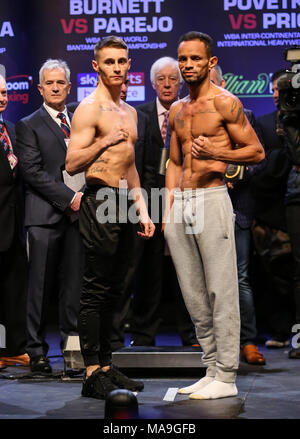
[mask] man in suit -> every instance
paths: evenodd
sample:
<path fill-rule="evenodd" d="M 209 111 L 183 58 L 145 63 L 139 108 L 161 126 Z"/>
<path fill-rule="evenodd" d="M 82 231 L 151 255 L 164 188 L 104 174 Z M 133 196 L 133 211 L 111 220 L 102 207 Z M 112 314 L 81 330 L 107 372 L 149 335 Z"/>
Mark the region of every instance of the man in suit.
<path fill-rule="evenodd" d="M 6 338 L 5 346 L 0 346 L 0 368 L 15 365 L 29 366 L 29 355 L 25 353 L 26 339 L 26 306 L 27 284 L 27 261 L 23 226 L 21 192 L 18 171 L 18 160 L 15 154 L 15 134 L 14 125 L 3 118 L 2 114 L 7 107 L 8 101 L 6 82 L 4 77 L 0 75 L 0 324 L 5 328 Z"/>
<path fill-rule="evenodd" d="M 273 98 L 276 110 L 257 119 L 257 123 L 266 150 L 266 165 L 262 172 L 254 176 L 251 183 L 255 200 L 254 212 L 255 224 L 253 231 L 260 274 L 259 293 L 262 311 L 262 321 L 267 323 L 272 338 L 266 341 L 266 348 L 284 348 L 289 345 L 290 329 L 294 319 L 293 313 L 294 309 L 292 297 L 292 275 L 291 271 L 292 261 L 292 256 L 290 248 L 290 241 L 287 231 L 285 197 L 287 181 L 292 165 L 291 161 L 285 146 L 283 137 L 277 129 L 279 112 L 279 92 L 277 82 L 286 70 L 277 70 L 271 78 Z"/>
<path fill-rule="evenodd" d="M 160 204 L 157 226 L 152 240 L 143 243 L 144 247 L 143 254 L 137 272 L 136 293 L 133 299 L 133 316 L 132 329 L 133 339 L 131 345 L 136 346 L 155 346 L 155 336 L 161 321 L 159 315 L 162 295 L 163 277 L 166 272 L 166 265 L 164 260 L 165 240 L 161 231 L 162 209 Z M 183 82 L 176 59 L 168 57 L 162 57 L 154 62 L 150 71 L 150 79 L 157 96 L 155 100 L 138 106 L 137 110 L 146 114 L 149 118 L 151 137 L 151 148 L 152 166 L 155 172 L 151 187 L 160 189 L 165 187 L 165 176 L 159 173 L 161 154 L 167 133 L 169 109 L 178 98 Z M 181 336 L 183 344 L 190 345 L 197 341 L 193 332 L 193 327 L 181 297 L 178 286 L 176 295 L 180 303 L 181 322 L 177 322 L 178 330 Z M 171 279 L 168 283 L 172 282 L 177 285 L 176 273 L 171 263 L 168 272 Z M 189 321 L 186 325 L 183 320 Z M 150 211 L 151 201 L 148 206 Z M 154 220 L 153 213 L 152 209 L 152 219 Z"/>
<path fill-rule="evenodd" d="M 52 373 L 49 361 L 46 357 L 49 347 L 45 339 L 47 312 L 51 293 L 57 288 L 59 303 L 59 324 L 62 350 L 68 335 L 77 335 L 77 317 L 81 287 L 82 269 L 82 243 L 79 233 L 76 214 L 79 210 L 82 193 L 72 189 L 64 183 L 62 172 L 64 168 L 72 115 L 66 110 L 65 103 L 71 87 L 70 78 L 70 71 L 65 61 L 49 59 L 40 68 L 38 89 L 44 101 L 39 109 L 16 124 L 17 146 L 21 170 L 26 184 L 25 213 L 25 223 L 28 233 L 29 255 L 29 280 L 27 317 L 28 335 L 27 351 L 31 359 L 31 371 L 42 373 Z"/>
<path fill-rule="evenodd" d="M 259 172 L 261 165 L 253 166 L 248 166 L 244 171 L 244 176 L 242 180 L 237 180 L 233 183 L 229 180 L 228 184 L 229 188 L 229 192 L 235 215 L 235 243 L 236 247 L 238 275 L 241 328 L 240 338 L 241 358 L 250 364 L 257 365 L 265 365 L 265 358 L 256 345 L 257 329 L 253 293 L 249 277 L 251 238 L 251 229 L 253 218 L 253 212 L 254 202 L 250 187 L 251 178 L 254 173 Z M 226 83 L 223 77 L 221 67 L 217 65 L 210 71 L 210 80 L 216 85 L 220 87 L 225 88 Z M 245 114 L 254 129 L 256 128 L 255 116 L 251 110 L 244 109 Z"/>
<path fill-rule="evenodd" d="M 279 93 L 277 83 L 278 80 L 285 70 L 279 70 L 272 75 L 271 79 L 273 96 L 273 100 L 276 107 L 275 111 L 262 116 L 257 119 L 257 125 L 262 137 L 268 159 L 268 167 L 257 182 L 258 188 L 256 195 L 256 218 L 273 227 L 282 230 L 286 230 L 286 226 L 284 208 L 284 199 L 286 176 L 290 169 L 290 165 L 284 147 L 283 138 L 277 134 L 277 123 L 278 115 Z M 281 166 L 277 165 L 281 162 Z"/>
<path fill-rule="evenodd" d="M 285 113 L 284 122 L 285 143 L 293 165 L 288 177 L 287 188 L 285 199 L 285 206 L 287 230 L 290 238 L 293 261 L 292 276 L 292 285 L 294 301 L 295 317 L 295 324 L 291 329 L 292 335 L 300 326 L 300 231 L 299 227 L 300 209 L 300 110 L 287 113 Z M 295 343 L 295 338 L 291 339 L 291 348 L 288 355 L 289 359 L 300 359 L 300 344 Z"/>

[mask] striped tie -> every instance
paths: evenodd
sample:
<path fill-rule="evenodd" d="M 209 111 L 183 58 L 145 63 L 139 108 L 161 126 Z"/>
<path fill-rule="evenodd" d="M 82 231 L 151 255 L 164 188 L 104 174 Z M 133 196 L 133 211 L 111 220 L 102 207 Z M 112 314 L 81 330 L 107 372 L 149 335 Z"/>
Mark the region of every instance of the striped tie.
<path fill-rule="evenodd" d="M 164 118 L 163 123 L 161 129 L 161 133 L 163 141 L 164 143 L 166 137 L 168 124 L 169 118 L 169 111 L 165 111 L 164 114 Z"/>
<path fill-rule="evenodd" d="M 66 116 L 62 113 L 58 113 L 57 117 L 61 120 L 61 122 L 60 126 L 66 137 L 69 138 L 70 136 L 70 127 L 67 121 Z"/>

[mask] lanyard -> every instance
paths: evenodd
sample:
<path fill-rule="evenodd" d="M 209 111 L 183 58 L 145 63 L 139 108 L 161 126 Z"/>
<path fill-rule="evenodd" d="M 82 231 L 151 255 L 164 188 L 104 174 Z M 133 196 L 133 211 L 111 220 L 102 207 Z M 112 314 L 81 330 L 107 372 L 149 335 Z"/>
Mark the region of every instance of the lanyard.
<path fill-rule="evenodd" d="M 5 125 L 3 124 L 4 133 L 0 133 L 1 137 L 0 138 L 0 142 L 3 137 L 9 146 L 10 146 L 10 141 Z"/>

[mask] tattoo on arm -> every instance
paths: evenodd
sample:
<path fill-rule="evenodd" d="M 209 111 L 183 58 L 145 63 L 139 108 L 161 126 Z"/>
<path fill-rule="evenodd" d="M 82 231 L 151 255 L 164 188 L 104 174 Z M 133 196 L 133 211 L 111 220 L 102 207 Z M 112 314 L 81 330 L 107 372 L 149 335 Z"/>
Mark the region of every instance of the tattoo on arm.
<path fill-rule="evenodd" d="M 98 159 L 93 163 L 105 163 L 107 162 L 103 159 Z"/>
<path fill-rule="evenodd" d="M 184 127 L 184 120 L 179 118 L 178 116 L 175 120 L 177 122 L 179 129 L 183 129 Z"/>
<path fill-rule="evenodd" d="M 233 114 L 236 108 L 237 104 L 237 103 L 234 99 L 232 105 L 231 109 L 231 113 Z"/>
<path fill-rule="evenodd" d="M 238 110 L 238 112 L 235 120 L 234 123 L 237 123 L 240 118 L 241 114 L 243 113 L 243 109 L 241 105 Z"/>
<path fill-rule="evenodd" d="M 176 114 L 175 118 L 175 122 L 179 125 L 178 126 L 179 129 L 183 129 L 184 127 L 184 119 L 181 118 L 181 110 L 178 110 L 180 111 Z"/>
<path fill-rule="evenodd" d="M 246 124 L 246 117 L 244 111 L 243 113 L 242 128 L 243 130 L 245 128 Z"/>

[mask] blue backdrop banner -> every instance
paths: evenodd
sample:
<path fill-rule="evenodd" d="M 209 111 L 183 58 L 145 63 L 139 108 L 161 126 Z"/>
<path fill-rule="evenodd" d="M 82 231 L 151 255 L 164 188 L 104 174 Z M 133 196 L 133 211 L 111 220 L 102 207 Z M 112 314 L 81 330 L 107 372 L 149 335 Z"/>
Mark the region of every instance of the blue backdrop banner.
<path fill-rule="evenodd" d="M 100 39 L 108 35 L 118 35 L 127 42 L 132 62 L 128 100 L 134 106 L 142 102 L 152 100 L 155 95 L 150 82 L 149 74 L 152 63 L 158 58 L 164 56 L 177 57 L 177 43 L 180 36 L 187 31 L 195 30 L 207 33 L 214 39 L 214 53 L 218 58 L 223 71 L 227 89 L 238 96 L 246 107 L 253 110 L 256 116 L 273 111 L 270 77 L 273 72 L 289 66 L 284 60 L 285 49 L 300 42 L 300 0 L 210 0 L 209 2 L 197 0 L 27 0 L 22 2 L 15 0 L 1 0 L 0 37 L 0 64 L 5 65 L 10 103 L 5 115 L 14 122 L 37 109 L 42 101 L 37 89 L 39 68 L 47 58 L 61 58 L 67 62 L 71 70 L 72 87 L 69 102 L 80 100 L 92 91 L 96 84 L 96 76 L 91 66 L 94 45 Z M 188 92 L 184 87 L 181 96 Z"/>

